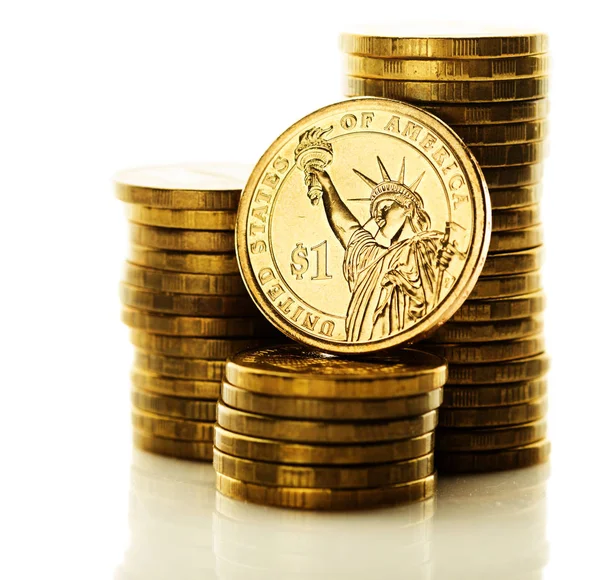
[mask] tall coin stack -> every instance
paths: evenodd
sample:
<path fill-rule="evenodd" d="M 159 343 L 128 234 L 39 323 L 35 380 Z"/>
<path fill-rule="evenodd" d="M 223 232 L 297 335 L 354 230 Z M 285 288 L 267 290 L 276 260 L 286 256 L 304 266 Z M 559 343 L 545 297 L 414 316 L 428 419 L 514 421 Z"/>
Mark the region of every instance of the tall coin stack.
<path fill-rule="evenodd" d="M 342 50 L 346 53 L 346 95 L 385 97 L 409 102 L 431 112 L 450 125 L 466 143 L 484 172 L 492 202 L 492 235 L 488 257 L 476 287 L 462 307 L 423 347 L 447 358 L 450 365 L 437 439 L 436 463 L 440 471 L 483 471 L 521 467 L 545 461 L 550 453 L 546 437 L 546 378 L 548 359 L 544 351 L 543 322 L 544 297 L 541 292 L 542 232 L 540 213 L 542 165 L 547 127 L 548 59 L 546 34 L 415 37 L 344 34 L 341 39 Z"/>
<path fill-rule="evenodd" d="M 122 319 L 131 329 L 131 340 L 136 348 L 132 379 L 132 414 L 135 445 L 153 452 L 190 459 L 212 460 L 213 428 L 225 359 L 238 350 L 261 344 L 275 332 L 253 305 L 240 276 L 234 252 L 234 227 L 239 196 L 249 170 L 246 166 L 210 164 L 151 167 L 122 171 L 115 177 L 117 198 L 125 202 L 130 226 L 131 247 L 121 286 Z"/>
<path fill-rule="evenodd" d="M 435 492 L 435 478 L 433 459 L 434 430 L 447 372 L 447 364 L 436 355 L 412 350 L 401 350 L 392 358 L 348 359 L 313 351 L 298 343 L 244 351 L 230 358 L 226 367 L 215 430 L 214 466 L 217 472 L 217 488 L 224 496 L 262 504 L 305 509 L 356 509 L 428 498 Z"/>

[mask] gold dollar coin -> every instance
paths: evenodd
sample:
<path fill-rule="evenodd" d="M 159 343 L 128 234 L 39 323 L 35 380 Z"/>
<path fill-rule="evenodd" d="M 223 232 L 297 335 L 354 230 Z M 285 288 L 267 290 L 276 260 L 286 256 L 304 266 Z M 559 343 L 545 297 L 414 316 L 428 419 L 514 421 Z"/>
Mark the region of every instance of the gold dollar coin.
<path fill-rule="evenodd" d="M 550 455 L 550 443 L 547 439 L 543 440 L 524 446 L 507 449 L 483 452 L 484 451 L 470 452 L 444 452 L 436 453 L 436 464 L 439 470 L 449 473 L 484 472 L 513 469 L 528 467 L 546 462 Z"/>
<path fill-rule="evenodd" d="M 510 340 L 541 333 L 543 329 L 543 318 L 539 316 L 486 322 L 449 322 L 444 325 L 428 338 L 428 342 L 435 343 L 465 343 Z"/>
<path fill-rule="evenodd" d="M 199 441 L 213 441 L 213 422 L 202 422 L 169 417 L 159 415 L 138 409 L 134 407 L 132 410 L 132 421 L 134 429 L 149 435 L 171 439 Z"/>
<path fill-rule="evenodd" d="M 414 35 L 414 30 L 390 30 L 385 28 L 378 30 L 369 30 L 362 33 L 343 33 L 340 38 L 342 52 L 379 57 L 439 59 L 466 59 L 500 57 L 510 57 L 545 53 L 548 49 L 548 38 L 546 34 L 532 33 L 524 33 L 511 30 L 490 30 L 484 32 L 456 29 L 449 33 L 446 29 L 440 34 L 430 31 L 422 35 Z"/>
<path fill-rule="evenodd" d="M 395 418 L 421 415 L 439 407 L 442 401 L 442 389 L 435 389 L 429 392 L 414 396 L 389 399 L 326 399 L 303 397 L 296 397 L 265 395 L 236 387 L 224 381 L 222 388 L 221 397 L 224 403 L 230 407 L 251 413 L 298 419 L 313 419 L 334 421 L 365 420 Z"/>
<path fill-rule="evenodd" d="M 197 230 L 233 230 L 235 226 L 236 211 L 214 210 L 177 210 L 162 208 L 155 208 L 134 204 L 126 204 L 126 216 L 132 222 L 143 225 L 167 228 Z"/>
<path fill-rule="evenodd" d="M 518 274 L 499 276 L 481 277 L 475 286 L 469 297 L 470 300 L 479 299 L 501 298 L 531 293 L 541 290 L 542 286 L 541 275 L 540 271 L 534 271 Z"/>
<path fill-rule="evenodd" d="M 545 307 L 545 295 L 541 292 L 536 292 L 522 296 L 516 296 L 498 299 L 488 300 L 470 300 L 466 301 L 453 317 L 451 322 L 470 322 L 504 320 L 528 317 L 542 313 Z"/>
<path fill-rule="evenodd" d="M 517 425 L 542 419 L 547 411 L 547 399 L 545 396 L 536 400 L 519 404 L 504 406 L 471 408 L 442 408 L 439 413 L 439 423 L 440 427 L 464 428 L 469 427 L 487 427 L 507 425 Z"/>
<path fill-rule="evenodd" d="M 220 401 L 217 406 L 217 421 L 220 426 L 229 431 L 260 438 L 266 438 L 304 443 L 344 443 L 392 441 L 420 436 L 435 429 L 437 422 L 437 410 L 419 416 L 394 420 L 359 422 L 355 421 L 341 422 L 298 420 L 284 419 L 252 414 L 227 407 Z"/>
<path fill-rule="evenodd" d="M 230 318 L 196 317 L 175 316 L 150 312 L 124 307 L 122 311 L 121 319 L 127 325 L 133 328 L 156 334 L 183 336 L 212 337 L 273 337 L 278 334 L 274 327 L 262 317 Z"/>
<path fill-rule="evenodd" d="M 127 307 L 169 314 L 177 314 L 197 316 L 213 316 L 218 317 L 259 315 L 251 299 L 247 296 L 225 296 L 185 294 L 153 291 L 121 283 L 120 288 L 121 302 Z"/>
<path fill-rule="evenodd" d="M 547 392 L 547 378 L 538 378 L 529 381 L 491 385 L 445 385 L 444 390 L 444 408 L 479 407 L 488 407 L 519 404 L 543 397 Z"/>
<path fill-rule="evenodd" d="M 164 356 L 136 349 L 134 357 L 134 369 L 174 378 L 190 379 L 204 381 L 221 381 L 225 365 L 225 361 Z"/>
<path fill-rule="evenodd" d="M 549 357 L 543 353 L 531 357 L 515 360 L 503 361 L 498 363 L 478 364 L 468 364 L 452 365 L 449 369 L 449 375 L 448 384 L 455 385 L 511 383 L 536 379 L 546 374 L 550 364 Z"/>
<path fill-rule="evenodd" d="M 498 276 L 522 273 L 538 270 L 542 267 L 544 254 L 542 245 L 531 249 L 513 252 L 499 253 L 488 255 L 480 278 L 490 276 Z"/>
<path fill-rule="evenodd" d="M 231 338 L 227 339 L 184 337 L 150 334 L 143 331 L 131 329 L 131 343 L 140 349 L 155 353 L 171 356 L 187 357 L 216 360 L 223 360 L 241 350 L 255 347 L 264 342 L 264 340 L 240 338 Z"/>
<path fill-rule="evenodd" d="M 534 443 L 545 438 L 547 433 L 547 424 L 545 420 L 537 420 L 522 425 L 477 429 L 467 429 L 437 428 L 436 447 L 439 451 L 483 451 L 518 447 Z"/>
<path fill-rule="evenodd" d="M 465 125 L 490 125 L 501 123 L 511 123 L 540 120 L 546 118 L 549 112 L 549 102 L 547 98 L 528 101 L 515 101 L 484 103 L 450 104 L 438 104 L 424 103 L 420 106 L 438 117 L 453 127 Z"/>
<path fill-rule="evenodd" d="M 356 354 L 383 350 L 415 339 L 447 320 L 468 294 L 483 265 L 489 232 L 489 200 L 479 169 L 464 146 L 442 122 L 410 105 L 380 99 L 358 99 L 328 106 L 297 122 L 273 143 L 254 170 L 241 198 L 236 232 L 238 256 L 243 277 L 253 298 L 270 321 L 292 338 L 325 351 Z M 417 262 L 415 255 L 426 256 Z M 367 160 L 365 151 L 373 152 Z"/>
<path fill-rule="evenodd" d="M 494 195 L 493 189 L 518 188 L 525 186 L 530 186 L 538 183 L 542 180 L 543 174 L 543 164 L 537 163 L 534 164 L 506 167 L 488 167 L 482 169 L 485 177 L 488 188 L 492 191 L 491 196 Z"/>
<path fill-rule="evenodd" d="M 454 125 L 453 127 L 456 132 L 467 145 L 490 145 L 511 144 L 541 141 L 546 138 L 548 131 L 548 124 L 546 120 L 535 120 L 531 121 L 494 124 L 468 125 Z"/>
<path fill-rule="evenodd" d="M 496 59 L 454 59 L 453 60 L 386 58 L 347 54 L 345 58 L 345 70 L 346 74 L 357 77 L 412 81 L 449 81 L 472 80 L 507 79 L 541 76 L 548 73 L 548 55 L 533 55 Z"/>
<path fill-rule="evenodd" d="M 216 424 L 215 429 L 215 447 L 230 455 L 253 460 L 277 463 L 313 465 L 346 465 L 388 463 L 405 460 L 425 455 L 433 451 L 434 433 L 430 432 L 417 437 L 388 442 L 333 445 L 312 445 L 304 443 L 295 443 L 252 437 L 228 431 Z"/>
<path fill-rule="evenodd" d="M 397 485 L 375 488 L 344 490 L 321 489 L 317 488 L 290 488 L 258 485 L 240 481 L 217 473 L 216 487 L 221 494 L 234 499 L 265 505 L 290 508 L 313 510 L 339 510 L 364 509 L 415 501 L 421 501 L 434 495 L 436 487 L 436 476 L 433 474 L 423 479 Z"/>
<path fill-rule="evenodd" d="M 502 341 L 493 341 L 477 343 L 431 344 L 423 345 L 427 350 L 445 358 L 451 364 L 457 364 L 490 363 L 528 357 L 542 353 L 545 347 L 544 335 L 539 334 L 518 339 Z"/>
<path fill-rule="evenodd" d="M 545 156 L 546 148 L 543 141 L 537 141 L 533 142 L 496 145 L 470 146 L 469 148 L 479 163 L 481 167 L 502 167 L 517 166 L 541 162 Z"/>
<path fill-rule="evenodd" d="M 193 274 L 173 272 L 166 272 L 137 265 L 127 262 L 124 269 L 124 281 L 130 285 L 160 292 L 174 292 L 188 294 L 225 295 L 243 296 L 247 293 L 240 275 L 198 274 Z"/>
<path fill-rule="evenodd" d="M 424 393 L 442 387 L 446 382 L 447 366 L 444 360 L 434 355 L 411 349 L 396 350 L 390 357 L 344 358 L 308 349 L 296 343 L 260 348 L 235 354 L 228 362 L 225 375 L 226 381 L 237 387 L 262 394 L 296 397 L 346 399 L 387 399 Z"/>
<path fill-rule="evenodd" d="M 221 383 L 215 380 L 211 381 L 206 380 L 178 379 L 159 375 L 134 368 L 131 373 L 131 380 L 134 387 L 141 390 L 177 397 L 181 397 L 201 399 L 217 399 L 220 395 Z"/>
<path fill-rule="evenodd" d="M 490 190 L 490 196 L 493 210 L 500 210 L 526 206 L 539 203 L 542 197 L 542 186 L 540 184 L 526 186 L 509 188 L 510 189 L 494 189 Z"/>
<path fill-rule="evenodd" d="M 461 103 L 507 101 L 536 99 L 548 96 L 548 77 L 525 78 L 504 80 L 470 81 L 407 81 L 376 79 L 366 79 L 357 77 L 347 76 L 344 88 L 346 97 L 368 96 L 388 98 L 415 103 L 426 102 Z"/>
<path fill-rule="evenodd" d="M 490 253 L 505 252 L 509 252 L 528 249 L 539 246 L 543 243 L 543 228 L 541 223 L 530 227 L 512 230 L 492 232 L 489 249 Z"/>
<path fill-rule="evenodd" d="M 378 465 L 345 467 L 339 466 L 304 466 L 269 463 L 245 459 L 231 456 L 215 448 L 213 464 L 217 473 L 246 482 L 270 486 L 300 488 L 320 488 L 343 489 L 370 488 L 393 485 L 421 479 L 432 474 L 434 470 L 432 452 L 424 456 L 404 461 Z"/>
<path fill-rule="evenodd" d="M 166 251 L 134 245 L 130 245 L 128 261 L 138 265 L 161 270 L 199 274 L 238 274 L 239 270 L 235 254 L 224 254 L 190 253 Z"/>
<path fill-rule="evenodd" d="M 175 417 L 197 421 L 214 422 L 216 415 L 216 400 L 195 400 L 155 394 L 148 392 L 135 389 L 132 389 L 131 396 L 132 403 L 134 407 L 140 410 L 160 415 L 165 415 L 171 417 Z"/>
<path fill-rule="evenodd" d="M 206 231 L 160 228 L 130 223 L 130 241 L 134 244 L 158 249 L 191 252 L 205 252 L 222 253 L 234 251 L 234 233 L 229 231 Z"/>
<path fill-rule="evenodd" d="M 212 461 L 213 455 L 213 446 L 212 442 L 193 441 L 187 441 L 158 437 L 134 430 L 133 435 L 134 444 L 141 449 L 150 452 L 182 459 L 195 460 Z"/>
<path fill-rule="evenodd" d="M 163 166 L 145 167 L 120 171 L 115 177 L 116 197 L 124 202 L 160 208 L 203 210 L 236 210 L 241 191 L 251 169 L 245 165 L 212 163 L 210 164 L 186 164 Z"/>

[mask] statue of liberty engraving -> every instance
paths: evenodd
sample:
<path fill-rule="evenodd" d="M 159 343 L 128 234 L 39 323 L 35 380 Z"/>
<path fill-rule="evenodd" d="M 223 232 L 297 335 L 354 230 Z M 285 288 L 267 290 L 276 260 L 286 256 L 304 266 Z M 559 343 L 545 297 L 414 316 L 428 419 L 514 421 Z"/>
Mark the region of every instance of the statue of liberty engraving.
<path fill-rule="evenodd" d="M 382 180 L 375 181 L 356 169 L 352 170 L 371 190 L 369 198 L 351 198 L 347 201 L 369 201 L 370 218 L 362 225 L 343 201 L 326 169 L 333 159 L 333 148 L 323 137 L 332 129 L 313 128 L 301 135 L 296 152 L 297 166 L 305 172 L 305 180 L 312 205 L 318 205 L 321 200 L 330 227 L 344 249 L 343 271 L 351 293 L 346 316 L 346 341 L 353 342 L 381 339 L 407 329 L 431 312 L 439 302 L 445 273 L 453 257 L 461 254 L 449 239 L 453 223 L 447 222 L 445 232 L 432 230 L 430 216 L 426 210 L 423 198 L 417 191 L 426 172 L 421 173 L 410 185 L 405 184 L 406 170 L 405 158 L 400 163 L 398 178 L 393 180 L 380 157 L 376 157 Z"/>

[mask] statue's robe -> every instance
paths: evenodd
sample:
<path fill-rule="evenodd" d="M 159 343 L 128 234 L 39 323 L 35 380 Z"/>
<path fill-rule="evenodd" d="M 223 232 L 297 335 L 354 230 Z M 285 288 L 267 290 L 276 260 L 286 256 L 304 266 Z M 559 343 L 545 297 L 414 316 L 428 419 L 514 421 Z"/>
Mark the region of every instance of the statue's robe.
<path fill-rule="evenodd" d="M 439 273 L 436 266 L 437 254 L 443 234 L 436 231 L 418 233 L 409 238 L 398 241 L 388 248 L 380 245 L 369 231 L 361 228 L 354 232 L 345 251 L 344 262 L 344 274 L 349 284 L 351 295 L 346 318 L 347 341 L 376 340 L 396 333 L 414 324 L 434 306 L 437 277 Z"/>

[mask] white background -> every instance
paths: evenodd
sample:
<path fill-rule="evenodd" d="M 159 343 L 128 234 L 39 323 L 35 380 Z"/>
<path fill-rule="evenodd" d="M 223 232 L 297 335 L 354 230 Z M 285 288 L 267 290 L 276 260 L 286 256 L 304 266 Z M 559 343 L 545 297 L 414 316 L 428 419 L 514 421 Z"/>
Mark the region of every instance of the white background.
<path fill-rule="evenodd" d="M 128 403 L 128 371 L 131 355 L 126 329 L 120 324 L 117 285 L 127 243 L 123 210 L 113 196 L 110 177 L 118 168 L 155 163 L 222 160 L 254 161 L 286 126 L 316 108 L 341 99 L 341 61 L 336 37 L 350 23 L 391 23 L 434 18 L 536 27 L 550 33 L 552 56 L 551 154 L 546 163 L 544 210 L 547 248 L 545 284 L 549 299 L 546 336 L 554 364 L 551 379 L 552 476 L 549 484 L 548 533 L 551 549 L 546 578 L 560 578 L 581 570 L 580 578 L 593 577 L 595 544 L 589 522 L 598 516 L 596 424 L 600 390 L 598 341 L 599 123 L 597 52 L 599 30 L 589 2 L 463 1 L 312 1 L 291 2 L 95 1 L 3 2 L 0 17 L 0 49 L 1 287 L 2 397 L 0 498 L 3 554 L 0 564 L 10 578 L 111 578 L 127 543 L 127 492 L 130 457 Z"/>

